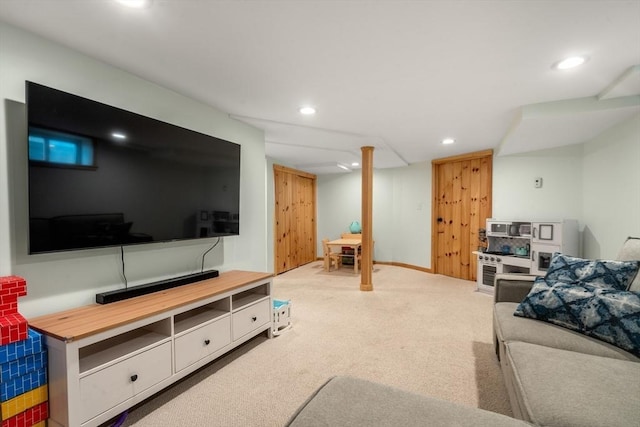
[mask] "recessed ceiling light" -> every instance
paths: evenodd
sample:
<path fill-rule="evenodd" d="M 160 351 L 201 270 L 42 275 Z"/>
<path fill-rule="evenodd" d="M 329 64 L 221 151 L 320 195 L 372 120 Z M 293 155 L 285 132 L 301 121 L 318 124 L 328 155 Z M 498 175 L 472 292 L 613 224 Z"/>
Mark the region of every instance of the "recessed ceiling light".
<path fill-rule="evenodd" d="M 581 65 L 585 63 L 587 58 L 583 56 L 573 56 L 575 57 L 570 57 L 558 62 L 554 64 L 554 68 L 559 70 L 563 70 L 573 68 Z"/>
<path fill-rule="evenodd" d="M 126 139 L 126 135 L 119 132 L 113 132 L 111 137 L 122 140 Z"/>
<path fill-rule="evenodd" d="M 134 8 L 145 8 L 150 6 L 151 4 L 151 0 L 116 0 L 117 2 L 129 7 Z"/>
<path fill-rule="evenodd" d="M 352 161 L 351 166 L 356 167 L 360 165 L 358 162 L 353 162 Z"/>
<path fill-rule="evenodd" d="M 343 164 L 337 163 L 337 167 L 338 167 L 346 171 L 351 172 L 351 169 L 344 165 Z"/>
<path fill-rule="evenodd" d="M 316 109 L 314 107 L 308 106 L 304 106 L 299 109 L 299 112 L 304 115 L 313 115 L 316 113 Z"/>
<path fill-rule="evenodd" d="M 455 142 L 455 139 L 451 138 L 446 138 L 442 140 L 441 143 L 445 145 L 452 144 Z"/>

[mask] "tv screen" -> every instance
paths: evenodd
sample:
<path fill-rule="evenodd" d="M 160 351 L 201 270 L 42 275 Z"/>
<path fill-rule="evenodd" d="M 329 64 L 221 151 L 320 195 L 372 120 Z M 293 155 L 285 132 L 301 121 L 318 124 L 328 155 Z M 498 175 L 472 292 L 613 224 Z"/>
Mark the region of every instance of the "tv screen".
<path fill-rule="evenodd" d="M 239 234 L 240 145 L 35 83 L 26 81 L 28 149 L 29 254 L 233 235 Z"/>

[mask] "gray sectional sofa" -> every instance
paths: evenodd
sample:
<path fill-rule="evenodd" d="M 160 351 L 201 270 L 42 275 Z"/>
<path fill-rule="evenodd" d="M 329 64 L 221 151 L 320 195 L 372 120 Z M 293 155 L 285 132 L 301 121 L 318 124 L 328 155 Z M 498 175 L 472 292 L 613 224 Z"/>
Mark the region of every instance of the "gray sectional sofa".
<path fill-rule="evenodd" d="M 503 274 L 496 277 L 494 313 L 495 345 L 515 418 L 407 392 L 388 386 L 350 377 L 333 377 L 321 386 L 288 420 L 286 427 L 366 426 L 493 427 L 503 426 L 608 427 L 640 427 L 640 359 L 630 352 L 608 343 L 559 326 L 530 318 L 514 316 L 515 310 L 531 290 L 535 277 Z M 640 239 L 629 238 L 617 258 L 621 260 L 640 260 Z M 640 273 L 629 289 L 640 294 Z"/>
<path fill-rule="evenodd" d="M 342 427 L 426 427 L 528 427 L 528 423 L 499 414 L 480 409 L 465 406 L 408 392 L 392 387 L 356 378 L 344 376 L 338 376 L 330 379 L 317 390 L 293 415 L 285 427 L 327 427 L 331 426 Z"/>
<path fill-rule="evenodd" d="M 535 278 L 527 275 L 496 275 L 494 301 L 494 327 L 496 352 L 499 358 L 514 417 L 541 426 L 585 427 L 592 426 L 640 426 L 640 358 L 622 348 L 572 330 L 536 319 L 514 316 L 517 307 L 529 293 Z M 640 239 L 628 238 L 617 260 L 640 260 Z M 628 289 L 640 293 L 640 273 Z"/>

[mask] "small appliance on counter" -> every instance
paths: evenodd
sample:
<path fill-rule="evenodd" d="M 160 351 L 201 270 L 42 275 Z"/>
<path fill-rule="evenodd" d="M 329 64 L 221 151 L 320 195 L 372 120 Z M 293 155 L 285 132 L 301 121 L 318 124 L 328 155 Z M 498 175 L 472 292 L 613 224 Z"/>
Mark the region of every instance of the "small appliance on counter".
<path fill-rule="evenodd" d="M 518 256 L 528 257 L 530 250 L 530 244 L 526 243 L 525 246 L 515 248 L 515 255 Z"/>

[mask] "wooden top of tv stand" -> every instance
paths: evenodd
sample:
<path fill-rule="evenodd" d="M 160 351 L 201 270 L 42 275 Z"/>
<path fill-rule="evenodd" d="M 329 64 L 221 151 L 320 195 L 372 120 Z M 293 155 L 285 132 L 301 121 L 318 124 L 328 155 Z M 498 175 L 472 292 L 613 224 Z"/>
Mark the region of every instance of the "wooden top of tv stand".
<path fill-rule="evenodd" d="M 218 277 L 108 304 L 93 304 L 37 317 L 32 319 L 28 319 L 28 326 L 46 335 L 68 342 L 80 339 L 170 310 L 242 287 L 250 283 L 271 278 L 273 274 L 269 273 L 234 270 L 220 274 Z"/>

